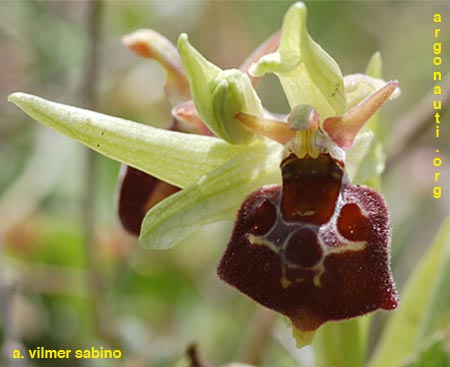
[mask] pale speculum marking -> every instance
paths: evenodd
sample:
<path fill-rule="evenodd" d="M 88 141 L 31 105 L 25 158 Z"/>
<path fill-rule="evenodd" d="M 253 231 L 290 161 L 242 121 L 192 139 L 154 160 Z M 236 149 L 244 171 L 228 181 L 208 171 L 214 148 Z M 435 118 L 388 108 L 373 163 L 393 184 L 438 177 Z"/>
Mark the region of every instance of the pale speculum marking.
<path fill-rule="evenodd" d="M 275 204 L 265 200 L 256 208 L 271 215 L 265 216 L 265 221 L 254 228 L 257 234 L 248 233 L 245 235 L 251 244 L 265 246 L 277 254 L 280 258 L 282 269 L 282 276 L 280 280 L 282 287 L 286 288 L 294 284 L 301 283 L 307 280 L 307 276 L 299 276 L 293 280 L 288 278 L 287 273 L 289 269 L 303 270 L 313 272 L 313 284 L 317 287 L 321 287 L 321 280 L 326 271 L 325 264 L 326 258 L 331 255 L 364 250 L 367 244 L 368 219 L 356 203 L 344 203 L 341 195 L 339 195 L 333 214 L 328 223 L 320 226 L 315 224 L 298 221 L 287 221 L 283 218 L 280 208 L 279 197 Z M 323 232 L 327 232 L 326 237 Z"/>

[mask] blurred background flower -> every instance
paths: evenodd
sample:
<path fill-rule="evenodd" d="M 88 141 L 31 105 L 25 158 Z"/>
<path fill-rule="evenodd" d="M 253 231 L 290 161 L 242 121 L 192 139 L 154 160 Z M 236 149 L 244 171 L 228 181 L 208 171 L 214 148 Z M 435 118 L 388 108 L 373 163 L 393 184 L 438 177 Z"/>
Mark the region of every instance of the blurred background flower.
<path fill-rule="evenodd" d="M 0 3 L 0 288 L 3 314 L 0 320 L 3 348 L 13 345 L 29 349 L 39 346 L 54 349 L 83 349 L 94 345 L 123 351 L 122 361 L 107 360 L 109 366 L 172 366 L 191 342 L 198 343 L 201 355 L 218 365 L 237 359 L 265 366 L 311 366 L 311 350 L 296 351 L 288 329 L 268 320 L 266 312 L 216 279 L 215 269 L 231 231 L 231 223 L 210 225 L 168 252 L 145 251 L 119 227 L 113 200 L 119 164 L 97 155 L 88 158 L 82 146 L 34 122 L 5 100 L 8 94 L 20 90 L 63 103 L 81 106 L 85 103 L 80 90 L 91 45 L 86 20 L 90 1 L 7 1 Z M 442 12 L 441 37 L 448 42 L 450 34 L 450 5 L 443 2 L 313 2 L 308 2 L 310 35 L 338 61 L 344 74 L 363 72 L 371 55 L 379 49 L 383 58 L 383 79 L 399 79 L 403 96 L 382 110 L 379 128 L 386 147 L 387 160 L 382 189 L 390 208 L 393 224 L 392 265 L 399 290 L 428 246 L 450 207 L 445 192 L 450 185 L 449 146 L 450 130 L 444 125 L 449 113 L 443 110 L 441 137 L 435 140 L 432 100 L 426 99 L 435 83 L 432 79 L 434 30 L 433 13 Z M 136 57 L 120 43 L 121 36 L 140 28 L 153 28 L 174 42 L 180 33 L 187 32 L 193 44 L 213 62 L 223 68 L 237 67 L 254 48 L 278 29 L 290 1 L 235 2 L 216 1 L 118 1 L 103 3 L 96 105 L 98 111 L 158 126 L 165 126 L 170 120 L 170 106 L 164 95 L 165 73 L 156 62 Z M 262 78 L 257 88 L 265 106 L 272 111 L 289 113 L 287 102 L 275 76 Z M 440 201 L 432 198 L 434 170 L 432 162 L 437 148 L 444 159 L 440 181 L 445 195 Z M 86 247 L 86 204 L 82 204 L 87 190 L 93 199 L 88 206 L 93 219 L 92 246 Z M 101 360 L 64 360 L 64 366 L 104 366 Z M 440 69 L 445 76 L 450 69 L 450 50 L 444 47 Z M 33 360 L 28 364 L 43 367 L 55 364 L 52 360 Z M 442 83 L 448 106 L 450 80 Z M 95 160 L 93 171 L 85 168 L 90 160 Z M 375 325 L 383 325 L 383 315 L 378 315 Z M 373 328 L 372 340 L 376 340 L 378 328 Z"/>

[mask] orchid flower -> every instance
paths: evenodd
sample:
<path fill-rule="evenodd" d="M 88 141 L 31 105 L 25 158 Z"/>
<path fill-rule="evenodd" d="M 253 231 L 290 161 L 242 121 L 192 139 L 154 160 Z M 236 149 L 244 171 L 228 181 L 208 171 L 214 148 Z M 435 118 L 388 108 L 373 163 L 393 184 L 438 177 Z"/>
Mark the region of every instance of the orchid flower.
<path fill-rule="evenodd" d="M 123 172 L 119 198 L 119 216 L 126 229 L 138 234 L 141 245 L 150 249 L 166 249 L 174 246 L 203 225 L 214 222 L 235 219 L 234 230 L 218 268 L 219 277 L 252 299 L 290 318 L 300 344 L 308 342 L 317 328 L 325 322 L 346 319 L 380 309 L 391 310 L 397 306 L 398 299 L 389 264 L 390 226 L 387 208 L 382 196 L 372 188 L 356 185 L 353 180 L 374 136 L 365 125 L 385 102 L 399 94 L 397 81 L 386 82 L 360 73 L 343 77 L 338 65 L 308 34 L 306 26 L 306 9 L 303 3 L 295 3 L 286 13 L 281 31 L 270 38 L 239 69 L 223 70 L 210 62 L 191 46 L 186 35 L 179 36 L 178 50 L 165 38 L 153 31 L 141 30 L 124 38 L 124 43 L 138 54 L 156 59 L 167 71 L 166 93 L 173 106 L 174 123 L 169 130 L 157 129 L 130 121 L 55 103 L 23 93 L 12 94 L 9 99 L 33 118 L 128 166 Z M 274 114 L 264 109 L 254 87 L 258 78 L 272 72 L 279 78 L 291 109 L 287 116 Z M 372 173 L 379 174 L 382 167 L 377 166 Z"/>

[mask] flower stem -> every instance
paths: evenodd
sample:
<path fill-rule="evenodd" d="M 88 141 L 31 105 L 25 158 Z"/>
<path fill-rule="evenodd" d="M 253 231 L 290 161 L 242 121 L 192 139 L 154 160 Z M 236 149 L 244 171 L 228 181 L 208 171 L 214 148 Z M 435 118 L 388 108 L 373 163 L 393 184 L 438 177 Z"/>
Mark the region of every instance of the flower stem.
<path fill-rule="evenodd" d="M 90 149 L 86 149 L 85 152 L 84 184 L 82 205 L 81 210 L 84 242 L 85 248 L 85 261 L 87 272 L 87 276 L 86 283 L 88 291 L 90 303 L 92 332 L 98 337 L 102 335 L 102 326 L 100 309 L 100 305 L 102 298 L 102 286 L 101 275 L 98 266 L 96 266 L 96 258 L 94 246 L 95 210 L 96 182 L 97 182 L 98 164 L 96 153 Z M 88 31 L 88 46 L 86 58 L 86 63 L 83 71 L 82 82 L 79 99 L 86 108 L 93 109 L 97 108 L 97 93 L 98 67 L 100 59 L 99 52 L 103 7 L 103 0 L 94 0 L 87 3 L 86 24 Z"/>
<path fill-rule="evenodd" d="M 272 311 L 264 307 L 257 305 L 254 316 L 250 321 L 248 327 L 248 332 L 245 337 L 239 353 L 238 360 L 244 363 L 255 365 L 260 363 L 262 355 L 267 345 L 267 340 L 270 335 L 273 328 L 276 314 Z"/>

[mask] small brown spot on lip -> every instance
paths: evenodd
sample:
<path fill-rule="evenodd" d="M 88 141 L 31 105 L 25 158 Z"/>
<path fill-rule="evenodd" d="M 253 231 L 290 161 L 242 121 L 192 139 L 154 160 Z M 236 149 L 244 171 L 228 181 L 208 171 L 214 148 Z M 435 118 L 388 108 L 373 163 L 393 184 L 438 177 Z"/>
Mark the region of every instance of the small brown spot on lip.
<path fill-rule="evenodd" d="M 370 229 L 371 229 L 369 220 L 362 212 L 358 205 L 354 203 L 350 203 L 343 206 L 339 214 L 337 222 L 337 228 L 340 234 L 349 240 L 354 241 L 367 240 L 370 236 Z"/>
<path fill-rule="evenodd" d="M 253 222 L 253 228 L 252 233 L 256 235 L 262 235 L 270 231 L 272 227 L 276 224 L 277 218 L 277 212 L 275 207 L 273 203 L 266 199 L 265 199 L 255 208 L 255 218 Z"/>

